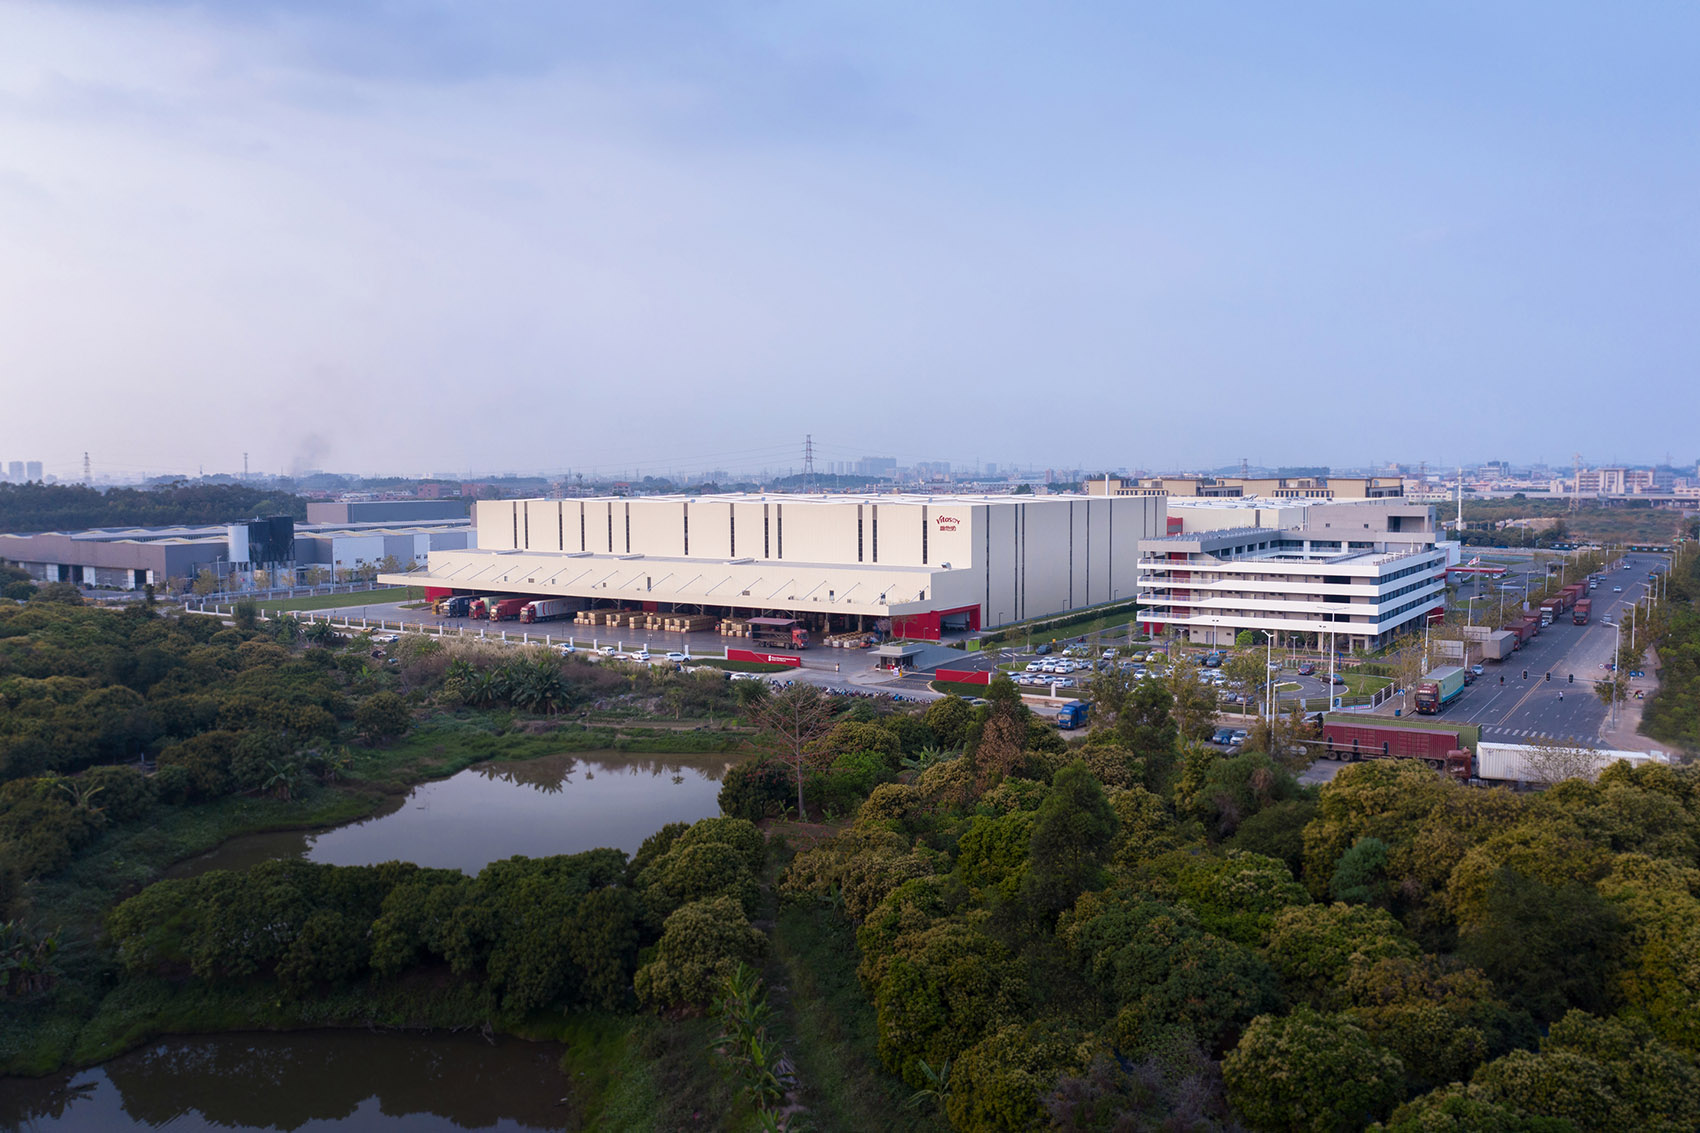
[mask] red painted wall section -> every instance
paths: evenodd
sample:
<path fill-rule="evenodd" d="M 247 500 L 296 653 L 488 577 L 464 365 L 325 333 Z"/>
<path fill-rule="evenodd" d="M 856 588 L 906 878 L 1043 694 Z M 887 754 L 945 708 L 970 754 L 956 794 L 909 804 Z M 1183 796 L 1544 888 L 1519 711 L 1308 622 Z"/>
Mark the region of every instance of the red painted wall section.
<path fill-rule="evenodd" d="M 773 654 L 742 649 L 728 648 L 726 652 L 726 660 L 760 663 L 780 664 L 800 668 L 802 663 L 800 657 L 788 654 Z"/>
<path fill-rule="evenodd" d="M 646 601 L 642 603 L 643 611 L 647 613 L 654 613 L 658 612 L 660 603 L 653 601 Z"/>
<path fill-rule="evenodd" d="M 942 634 L 942 622 L 944 618 L 959 615 L 966 615 L 969 632 L 976 632 L 981 628 L 980 607 L 975 605 L 892 618 L 892 637 L 919 640 L 940 641 Z"/>
<path fill-rule="evenodd" d="M 892 618 L 892 635 L 897 638 L 934 641 L 939 641 L 942 635 L 941 614 L 937 611 Z"/>
<path fill-rule="evenodd" d="M 425 590 L 425 597 L 427 601 L 433 601 L 437 599 L 452 596 L 453 592 L 453 588 L 439 587 L 427 587 Z"/>
<path fill-rule="evenodd" d="M 935 670 L 934 677 L 940 681 L 978 685 L 989 685 L 991 678 L 991 673 L 986 671 L 972 671 L 950 670 L 941 668 Z"/>

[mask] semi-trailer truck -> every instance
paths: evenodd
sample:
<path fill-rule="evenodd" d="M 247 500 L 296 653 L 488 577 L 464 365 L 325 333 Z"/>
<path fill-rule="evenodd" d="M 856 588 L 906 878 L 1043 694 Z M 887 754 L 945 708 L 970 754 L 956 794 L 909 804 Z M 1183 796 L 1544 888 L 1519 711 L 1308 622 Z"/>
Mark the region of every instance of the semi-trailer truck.
<path fill-rule="evenodd" d="M 1464 670 L 1457 666 L 1443 666 L 1430 671 L 1415 687 L 1415 705 L 1418 714 L 1435 714 L 1458 697 L 1464 688 Z"/>
<path fill-rule="evenodd" d="M 1516 634 L 1507 630 L 1494 631 L 1480 639 L 1481 650 L 1483 659 L 1497 662 L 1505 660 L 1518 648 L 1519 642 Z"/>
<path fill-rule="evenodd" d="M 1079 700 L 1072 700 L 1059 707 L 1057 718 L 1057 728 L 1062 729 L 1072 729 L 1082 726 L 1087 722 L 1090 706 L 1086 703 Z"/>
<path fill-rule="evenodd" d="M 519 619 L 521 611 L 529 600 L 515 597 L 496 600 L 489 608 L 488 619 L 493 622 Z"/>
<path fill-rule="evenodd" d="M 1457 732 L 1448 730 L 1331 722 L 1325 721 L 1322 726 L 1323 753 L 1327 758 L 1345 761 L 1376 759 L 1419 759 L 1432 768 L 1460 781 L 1468 780 L 1471 775 L 1471 756 Z"/>
<path fill-rule="evenodd" d="M 1540 608 L 1540 624 L 1543 628 L 1552 625 L 1563 608 L 1562 600 L 1555 598 L 1550 598 L 1542 601 Z"/>
<path fill-rule="evenodd" d="M 756 617 L 747 620 L 752 630 L 752 643 L 757 648 L 804 650 L 810 646 L 810 633 L 794 619 Z"/>
<path fill-rule="evenodd" d="M 1573 624 L 1582 625 L 1588 624 L 1591 614 L 1591 598 L 1582 598 L 1576 602 L 1572 614 Z"/>
<path fill-rule="evenodd" d="M 489 610 L 496 600 L 492 597 L 481 597 L 472 598 L 467 609 L 467 616 L 476 620 L 488 620 Z"/>
<path fill-rule="evenodd" d="M 519 620 L 523 623 L 532 623 L 556 619 L 564 616 L 572 611 L 574 600 L 565 598 L 535 599 L 525 603 L 520 609 Z"/>

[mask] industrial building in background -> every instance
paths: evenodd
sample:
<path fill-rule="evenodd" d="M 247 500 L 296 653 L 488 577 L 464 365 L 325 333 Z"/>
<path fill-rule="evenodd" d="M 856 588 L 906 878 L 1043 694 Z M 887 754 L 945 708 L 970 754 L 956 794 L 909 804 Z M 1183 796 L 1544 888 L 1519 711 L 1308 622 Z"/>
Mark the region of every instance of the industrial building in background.
<path fill-rule="evenodd" d="M 1175 632 L 1198 644 L 1227 645 L 1242 631 L 1274 634 L 1276 646 L 1330 647 L 1376 649 L 1403 633 L 1422 628 L 1433 613 L 1444 611 L 1446 567 L 1457 560 L 1457 544 L 1437 542 L 1434 509 L 1397 500 L 1299 501 L 1257 499 L 1169 499 L 1166 535 L 1142 540 L 1139 550 L 1140 619 L 1147 633 Z"/>
<path fill-rule="evenodd" d="M 1400 498 L 1404 493 L 1402 476 L 1370 477 L 1308 476 L 1252 477 L 1168 476 L 1126 479 L 1104 476 L 1086 481 L 1084 487 L 1088 495 L 1113 497 L 1155 495 L 1172 497 L 1233 498 L 1284 500 L 1331 500 Z"/>
<path fill-rule="evenodd" d="M 146 528 L 107 528 L 70 532 L 0 534 L 0 559 L 19 564 L 37 580 L 116 590 L 139 590 L 150 584 L 164 591 L 189 584 L 208 571 L 220 590 L 247 590 L 263 580 L 267 585 L 292 586 L 313 580 L 338 581 L 370 575 L 386 562 L 405 568 L 425 563 L 429 553 L 477 545 L 464 502 L 375 501 L 370 503 L 308 504 L 310 522 L 298 525 L 290 516 L 264 517 L 227 524 Z"/>
<path fill-rule="evenodd" d="M 627 609 L 649 613 L 790 619 L 818 634 L 875 630 L 904 638 L 938 640 L 947 629 L 975 630 L 1134 598 L 1140 542 L 1165 532 L 1164 497 L 1091 498 L 1079 495 L 732 495 L 482 501 L 475 504 L 476 548 L 433 551 L 426 570 L 381 574 L 380 581 L 427 586 L 433 596 L 464 595 L 571 599 L 580 609 Z"/>

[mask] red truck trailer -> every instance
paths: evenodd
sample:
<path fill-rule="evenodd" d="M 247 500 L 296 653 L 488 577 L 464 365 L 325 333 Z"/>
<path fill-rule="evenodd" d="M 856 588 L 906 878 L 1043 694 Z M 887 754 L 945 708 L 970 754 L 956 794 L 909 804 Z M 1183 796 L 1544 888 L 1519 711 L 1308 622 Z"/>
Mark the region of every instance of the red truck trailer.
<path fill-rule="evenodd" d="M 519 619 L 521 611 L 527 603 L 528 599 L 514 597 L 497 600 L 489 608 L 488 619 L 493 622 Z"/>
<path fill-rule="evenodd" d="M 1591 598 L 1581 598 L 1576 602 L 1572 612 L 1573 624 L 1582 625 L 1588 624 L 1591 614 Z"/>
<path fill-rule="evenodd" d="M 1565 609 L 1573 609 L 1576 602 L 1582 599 L 1586 592 L 1586 583 L 1575 583 L 1564 587 L 1561 593 L 1565 600 Z"/>
<path fill-rule="evenodd" d="M 1369 759 L 1417 759 L 1449 777 L 1466 782 L 1472 775 L 1472 759 L 1456 731 L 1335 722 L 1324 722 L 1322 739 L 1326 756 L 1334 760 L 1355 761 Z"/>
<path fill-rule="evenodd" d="M 476 620 L 484 620 L 488 619 L 490 607 L 494 604 L 496 598 L 480 596 L 472 599 L 467 608 L 467 616 Z"/>

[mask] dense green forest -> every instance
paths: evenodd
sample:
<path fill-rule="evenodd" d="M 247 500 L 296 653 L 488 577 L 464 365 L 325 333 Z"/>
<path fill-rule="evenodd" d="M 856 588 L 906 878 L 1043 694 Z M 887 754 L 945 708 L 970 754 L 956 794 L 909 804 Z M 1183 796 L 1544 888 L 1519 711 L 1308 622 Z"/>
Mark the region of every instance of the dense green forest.
<path fill-rule="evenodd" d="M 195 484 L 182 482 L 150 489 L 116 488 L 100 491 L 84 485 L 29 483 L 0 483 L 0 531 L 17 533 L 107 527 L 219 524 L 262 515 L 291 515 L 300 522 L 306 518 L 305 500 L 292 494 L 232 484 Z"/>
<path fill-rule="evenodd" d="M 1358 1130 L 1693 1130 L 1700 1122 L 1700 773 L 1690 766 L 1617 767 L 1534 794 L 1469 788 L 1402 761 L 1350 764 L 1317 789 L 1259 750 L 1228 756 L 1189 740 L 1163 687 L 1143 681 L 1083 739 L 1065 741 L 1000 680 L 977 707 L 952 696 L 918 711 L 755 682 L 407 640 L 393 659 L 298 624 L 93 610 L 40 598 L 0 608 L 0 834 L 8 980 L 0 1055 L 12 1071 L 104 1057 L 162 1031 L 252 1026 L 481 1025 L 571 1041 L 584 1083 L 575 1120 L 624 1127 L 754 1129 Z M 400 784 L 480 759 L 539 755 L 613 719 L 638 729 L 661 719 L 702 723 L 682 736 L 754 751 L 722 781 L 722 818 L 660 830 L 631 858 L 615 850 L 492 864 L 475 877 L 399 864 L 338 868 L 291 861 L 167 882 L 153 879 L 214 826 L 345 818 L 376 783 Z M 1691 555 L 1672 584 L 1660 652 L 1693 703 L 1698 575 Z"/>

